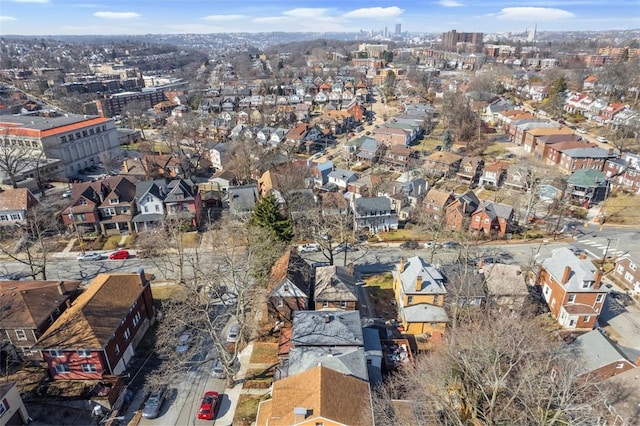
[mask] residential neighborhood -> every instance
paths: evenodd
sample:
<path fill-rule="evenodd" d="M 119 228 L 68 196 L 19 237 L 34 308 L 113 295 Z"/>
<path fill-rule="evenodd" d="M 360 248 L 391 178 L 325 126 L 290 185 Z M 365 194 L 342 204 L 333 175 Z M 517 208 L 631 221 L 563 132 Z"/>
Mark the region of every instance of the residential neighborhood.
<path fill-rule="evenodd" d="M 637 372 L 640 365 L 640 250 L 640 162 L 638 81 L 632 77 L 639 60 L 637 31 L 626 34 L 626 44 L 585 35 L 580 50 L 565 39 L 532 30 L 500 36 L 454 31 L 412 37 L 397 24 L 396 31 L 364 32 L 353 39 L 282 39 L 232 35 L 214 49 L 209 35 L 149 42 L 146 38 L 89 44 L 72 40 L 0 38 L 0 46 L 13 60 L 0 59 L 0 362 L 0 424 L 213 424 L 276 425 L 541 424 L 597 424 L 634 425 L 639 421 Z M 487 380 L 485 374 L 501 376 L 500 384 Z"/>

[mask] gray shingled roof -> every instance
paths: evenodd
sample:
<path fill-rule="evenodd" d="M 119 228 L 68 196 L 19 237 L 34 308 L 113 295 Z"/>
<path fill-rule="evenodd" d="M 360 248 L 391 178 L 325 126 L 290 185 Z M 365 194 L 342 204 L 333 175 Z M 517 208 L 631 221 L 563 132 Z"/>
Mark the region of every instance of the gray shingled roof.
<path fill-rule="evenodd" d="M 228 201 L 230 209 L 233 214 L 246 213 L 251 212 L 259 198 L 257 187 L 254 183 L 253 185 L 230 187 L 228 190 Z"/>
<path fill-rule="evenodd" d="M 151 180 L 140 181 L 136 183 L 136 198 L 138 201 L 143 199 L 146 194 L 149 193 L 162 200 L 164 199 L 164 194 L 162 194 L 162 190 L 166 189 L 166 184 L 165 180 L 161 179 Z"/>
<path fill-rule="evenodd" d="M 417 323 L 440 322 L 448 322 L 449 320 L 447 313 L 443 307 L 423 303 L 402 308 L 401 310 L 404 318 L 408 323 Z"/>
<path fill-rule="evenodd" d="M 354 200 L 355 210 L 359 215 L 367 215 L 372 212 L 381 211 L 391 211 L 391 203 L 389 198 L 385 197 L 361 197 Z"/>
<path fill-rule="evenodd" d="M 363 346 L 363 334 L 359 311 L 340 311 L 297 311 L 293 312 L 293 322 L 291 342 L 295 347 L 304 346 Z"/>
<path fill-rule="evenodd" d="M 405 294 L 447 294 L 444 284 L 444 278 L 436 268 L 427 264 L 421 257 L 415 256 L 405 260 L 404 272 L 399 272 L 400 265 L 396 265 L 398 269 L 394 272 L 394 281 L 399 273 L 400 275 L 401 283 Z M 422 276 L 422 285 L 419 291 L 416 290 L 416 281 L 418 276 Z"/>
<path fill-rule="evenodd" d="M 315 301 L 358 301 L 355 288 L 355 280 L 346 267 L 334 266 L 317 267 L 316 272 L 316 278 L 314 296 Z"/>
<path fill-rule="evenodd" d="M 368 382 L 367 365 L 363 347 L 353 346 L 355 347 L 342 347 L 338 348 L 322 347 L 295 347 L 290 350 L 288 361 L 288 375 L 291 376 L 305 371 L 315 367 L 319 364 L 343 374 L 356 377 Z"/>
<path fill-rule="evenodd" d="M 589 147 L 585 148 L 576 148 L 561 150 L 562 153 L 570 157 L 575 158 L 607 158 L 612 156 L 608 150 L 597 147 Z"/>
<path fill-rule="evenodd" d="M 580 259 L 566 247 L 556 249 L 552 250 L 552 255 L 541 262 L 542 267 L 546 269 L 549 274 L 558 282 L 561 282 L 566 266 L 571 267 L 571 274 L 569 280 L 564 286 L 567 292 L 592 292 L 595 290 L 591 287 L 587 288 L 582 288 L 582 282 L 587 281 L 593 282 L 595 279 L 595 273 L 597 269 L 591 261 L 587 259 Z"/>
<path fill-rule="evenodd" d="M 593 330 L 589 332 L 577 337 L 571 345 L 571 349 L 575 350 L 582 360 L 583 369 L 583 373 L 591 372 L 612 363 L 621 362 L 627 360 L 625 356 L 603 335 L 597 330 Z"/>

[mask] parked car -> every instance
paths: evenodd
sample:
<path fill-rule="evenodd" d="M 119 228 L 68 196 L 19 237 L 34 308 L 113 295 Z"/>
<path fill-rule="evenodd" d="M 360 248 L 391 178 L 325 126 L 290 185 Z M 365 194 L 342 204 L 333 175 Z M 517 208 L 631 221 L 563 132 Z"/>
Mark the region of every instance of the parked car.
<path fill-rule="evenodd" d="M 600 136 L 598 138 L 597 136 L 597 141 L 601 143 L 608 143 L 608 141 L 606 137 Z"/>
<path fill-rule="evenodd" d="M 413 250 L 418 249 L 420 245 L 419 244 L 417 241 L 409 240 L 410 241 L 406 241 L 400 244 L 400 248 L 403 249 L 408 249 Z"/>
<path fill-rule="evenodd" d="M 176 352 L 180 354 L 184 354 L 188 351 L 190 346 L 189 341 L 191 337 L 191 333 L 185 332 L 178 338 L 179 343 L 177 347 L 176 348 Z"/>
<path fill-rule="evenodd" d="M 98 253 L 81 253 L 77 258 L 77 260 L 82 261 L 89 261 L 98 260 L 102 259 L 102 255 Z"/>
<path fill-rule="evenodd" d="M 330 266 L 330 263 L 328 262 L 315 262 L 311 264 L 312 268 L 324 267 L 325 266 Z"/>
<path fill-rule="evenodd" d="M 220 398 L 218 393 L 213 391 L 209 391 L 205 393 L 198 412 L 198 419 L 209 420 L 213 420 L 215 417 L 217 405 Z"/>
<path fill-rule="evenodd" d="M 450 241 L 442 244 L 442 248 L 448 249 L 452 248 L 456 248 L 460 246 L 460 244 L 454 241 Z"/>
<path fill-rule="evenodd" d="M 307 253 L 316 252 L 320 251 L 320 247 L 318 244 L 314 243 L 309 243 L 307 244 L 303 244 L 298 246 L 298 252 L 301 253 Z"/>
<path fill-rule="evenodd" d="M 342 243 L 337 246 L 336 245 L 335 252 L 337 253 L 341 253 L 346 251 L 349 252 L 353 252 L 358 251 L 358 248 L 351 244 L 347 243 Z"/>
<path fill-rule="evenodd" d="M 127 259 L 130 257 L 130 253 L 126 250 L 119 250 L 110 254 L 108 258 L 111 260 L 122 260 Z"/>
<path fill-rule="evenodd" d="M 145 404 L 142 415 L 144 418 L 151 419 L 158 417 L 160 413 L 161 407 L 164 401 L 164 390 L 160 389 L 155 391 L 151 393 Z"/>
<path fill-rule="evenodd" d="M 212 377 L 220 379 L 226 379 L 226 374 L 222 363 L 219 359 L 214 362 L 214 363 L 211 374 Z"/>
<path fill-rule="evenodd" d="M 583 128 L 578 128 L 577 127 L 576 132 L 583 134 L 585 134 L 588 132 Z"/>
<path fill-rule="evenodd" d="M 65 191 L 61 196 L 61 198 L 70 198 L 72 194 L 72 191 L 68 190 L 69 191 Z"/>
<path fill-rule="evenodd" d="M 239 324 L 235 324 L 230 327 L 230 328 L 227 335 L 227 342 L 229 343 L 233 343 L 237 342 L 239 334 Z"/>

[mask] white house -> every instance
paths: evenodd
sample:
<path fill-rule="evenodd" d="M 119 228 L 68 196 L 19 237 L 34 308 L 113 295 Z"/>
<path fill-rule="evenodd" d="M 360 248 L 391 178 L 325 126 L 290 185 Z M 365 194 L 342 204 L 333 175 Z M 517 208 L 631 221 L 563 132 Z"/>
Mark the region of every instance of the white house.
<path fill-rule="evenodd" d="M 133 219 L 134 226 L 137 232 L 148 228 L 153 227 L 162 222 L 165 214 L 164 203 L 164 199 L 167 193 L 167 184 L 163 179 L 158 180 L 140 181 L 136 183 L 136 201 L 138 213 Z"/>

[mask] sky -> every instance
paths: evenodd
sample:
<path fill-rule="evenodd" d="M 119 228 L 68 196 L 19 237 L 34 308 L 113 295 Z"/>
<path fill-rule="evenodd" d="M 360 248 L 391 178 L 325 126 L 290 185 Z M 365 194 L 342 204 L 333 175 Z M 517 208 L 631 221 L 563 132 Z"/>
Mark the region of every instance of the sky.
<path fill-rule="evenodd" d="M 315 0 L 122 0 L 7 0 L 0 0 L 0 35 L 102 35 L 125 34 L 156 34 L 283 31 L 290 32 L 335 32 L 380 31 L 387 27 L 391 33 L 400 22 L 403 31 L 422 33 L 439 33 L 455 29 L 460 32 L 521 32 L 536 25 L 538 31 L 619 30 L 640 28 L 640 0 L 413 0 L 407 1 L 349 0 L 345 1 Z"/>

